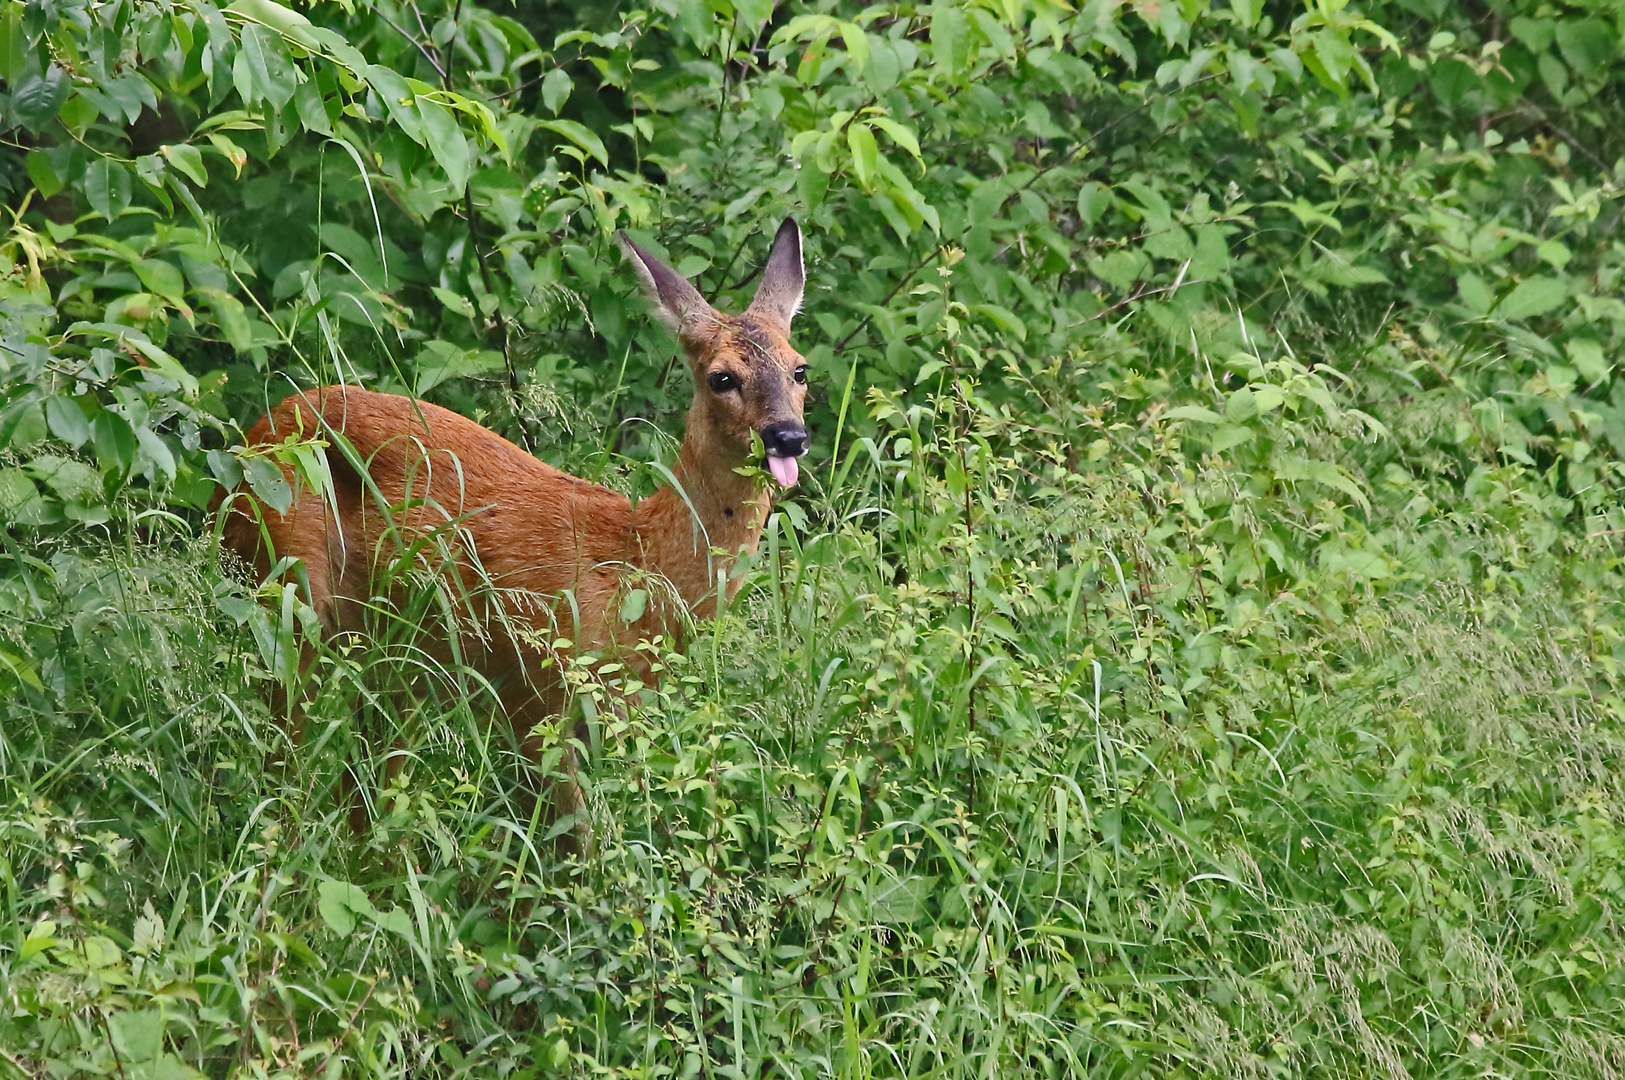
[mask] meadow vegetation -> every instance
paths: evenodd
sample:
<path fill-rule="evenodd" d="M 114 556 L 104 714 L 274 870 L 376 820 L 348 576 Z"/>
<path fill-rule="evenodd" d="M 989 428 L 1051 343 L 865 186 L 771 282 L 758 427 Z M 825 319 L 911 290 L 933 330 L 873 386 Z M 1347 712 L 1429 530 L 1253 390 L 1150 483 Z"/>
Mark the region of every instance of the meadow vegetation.
<path fill-rule="evenodd" d="M 522 4 L 396 0 L 0 0 L 0 1076 L 499 1077 L 1625 1076 L 1625 468 L 1625 8 L 1600 1 L 967 0 L 844 6 L 828 0 Z M 374 632 L 328 644 L 304 686 L 295 658 L 317 627 L 297 588 L 248 581 L 223 565 L 206 507 L 217 488 L 246 482 L 271 505 L 321 492 L 332 446 L 314 435 L 250 453 L 240 433 L 292 388 L 337 380 L 424 397 L 467 414 L 568 470 L 642 497 L 666 475 L 689 394 L 673 340 L 647 316 L 613 238 L 623 228 L 733 310 L 744 306 L 777 222 L 793 213 L 806 235 L 808 298 L 792 339 L 812 364 L 814 454 L 773 517 L 735 603 L 684 641 L 648 643 L 658 680 L 636 688 L 613 657 L 570 660 L 596 850 L 564 859 L 524 790 L 560 758 L 522 759 L 478 677 L 415 648 L 457 613 L 427 588 L 422 609 L 380 610 Z M 353 836 L 335 787 L 348 761 L 376 796 L 371 830 Z M 305 741 L 286 746 L 276 688 L 311 697 Z"/>

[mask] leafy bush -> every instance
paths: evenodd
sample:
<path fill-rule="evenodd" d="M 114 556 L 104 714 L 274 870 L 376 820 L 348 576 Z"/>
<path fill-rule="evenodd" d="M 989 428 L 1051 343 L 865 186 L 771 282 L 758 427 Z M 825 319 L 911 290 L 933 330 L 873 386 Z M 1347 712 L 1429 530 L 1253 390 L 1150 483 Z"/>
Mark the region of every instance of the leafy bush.
<path fill-rule="evenodd" d="M 517 7 L 0 1 L 0 174 L 11 219 L 0 245 L 0 504 L 4 533 L 0 836 L 0 1061 L 22 1074 L 1136 1075 L 1141 1074 L 1615 1075 L 1625 1064 L 1621 1006 L 1620 530 L 1625 154 L 1618 11 L 1584 5 L 1150 3 L 713 4 Z M 245 477 L 270 502 L 292 494 L 239 431 L 293 386 L 337 379 L 426 396 L 477 418 L 574 473 L 646 493 L 679 422 L 673 342 L 640 314 L 611 240 L 624 227 L 725 303 L 742 300 L 783 214 L 803 220 L 811 286 L 795 338 L 814 368 L 815 468 L 772 520 L 739 602 L 679 651 L 657 643 L 661 680 L 611 711 L 617 665 L 588 658 L 569 672 L 593 732 L 594 859 L 561 863 L 520 790 L 525 763 L 481 722 L 492 705 L 450 670 L 406 701 L 367 692 L 403 672 L 386 642 L 329 647 L 305 744 L 288 754 L 268 703 L 311 623 L 292 589 L 250 590 L 220 571 L 204 506 Z M 386 746 L 405 754 L 366 837 L 351 838 L 334 788 L 348 769 L 382 778 Z M 272 452 L 319 470 L 318 443 Z"/>

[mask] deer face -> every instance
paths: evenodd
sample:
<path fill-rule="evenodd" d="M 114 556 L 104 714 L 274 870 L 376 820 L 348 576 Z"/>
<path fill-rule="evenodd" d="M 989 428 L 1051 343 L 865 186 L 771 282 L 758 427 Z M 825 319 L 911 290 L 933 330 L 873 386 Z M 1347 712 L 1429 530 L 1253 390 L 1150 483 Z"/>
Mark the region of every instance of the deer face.
<path fill-rule="evenodd" d="M 725 316 L 710 306 L 689 283 L 669 267 L 621 235 L 658 316 L 678 333 L 695 379 L 695 397 L 689 420 L 706 424 L 714 450 L 735 449 L 739 460 L 746 457 L 754 436 L 760 437 L 772 476 L 781 487 L 790 488 L 799 478 L 798 458 L 807 452 L 811 439 L 803 421 L 808 365 L 787 341 L 790 323 L 801 302 L 804 282 L 799 229 L 791 218 L 780 226 L 751 306 L 740 316 Z"/>

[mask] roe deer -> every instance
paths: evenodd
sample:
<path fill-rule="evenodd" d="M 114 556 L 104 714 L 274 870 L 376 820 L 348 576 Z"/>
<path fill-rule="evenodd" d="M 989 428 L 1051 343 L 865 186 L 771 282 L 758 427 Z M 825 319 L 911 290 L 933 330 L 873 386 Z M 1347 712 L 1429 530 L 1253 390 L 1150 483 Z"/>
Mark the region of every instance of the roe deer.
<path fill-rule="evenodd" d="M 451 589 L 465 613 L 458 631 L 423 630 L 433 652 L 459 659 L 492 681 L 523 750 L 534 759 L 543 747 L 533 728 L 560 713 L 564 700 L 555 667 L 543 675 L 553 639 L 568 636 L 578 649 L 615 649 L 635 669 L 641 655 L 625 647 L 661 633 L 677 634 L 682 616 L 671 595 L 698 618 L 714 613 L 720 583 L 730 597 L 738 585 L 730 571 L 737 555 L 757 548 L 772 498 L 767 486 L 739 472 L 759 437 L 773 480 L 786 489 L 795 483 L 810 440 L 803 418 L 807 365 L 786 339 L 803 296 L 802 236 L 791 218 L 777 232 L 754 299 L 743 315 L 727 316 L 714 309 L 687 280 L 622 234 L 620 238 L 657 316 L 675 332 L 694 375 L 694 394 L 673 476 L 678 483 L 632 505 L 626 496 L 555 469 L 467 418 L 423 401 L 336 385 L 294 394 L 247 432 L 249 446 L 272 445 L 297 433 L 346 439 L 355 455 L 328 452 L 332 492 L 303 492 L 283 514 L 263 504 L 244 487 L 223 502 L 222 543 L 253 567 L 259 580 L 296 558 L 310 601 L 328 636 L 358 629 L 367 606 L 401 606 L 398 562 L 411 562 Z M 560 818 L 583 809 L 573 752 L 566 748 L 562 771 L 570 779 L 552 784 L 552 813 Z M 669 590 L 652 590 L 641 615 L 628 625 L 621 621 L 622 598 L 644 576 L 669 582 Z M 287 706 L 293 741 L 300 739 L 299 707 Z M 449 552 L 451 565 L 431 565 L 425 552 Z M 358 804 L 351 824 L 366 824 Z"/>

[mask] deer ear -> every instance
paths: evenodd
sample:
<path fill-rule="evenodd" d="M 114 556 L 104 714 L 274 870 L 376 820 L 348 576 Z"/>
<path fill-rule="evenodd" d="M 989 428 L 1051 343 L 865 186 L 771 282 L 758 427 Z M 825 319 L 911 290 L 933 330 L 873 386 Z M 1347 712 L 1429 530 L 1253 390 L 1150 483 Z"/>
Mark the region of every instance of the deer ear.
<path fill-rule="evenodd" d="M 788 331 L 791 321 L 801 306 L 804 288 L 804 276 L 800 230 L 794 218 L 786 218 L 778 230 L 762 274 L 762 279 L 748 312 L 777 323 Z"/>
<path fill-rule="evenodd" d="M 618 235 L 623 248 L 637 273 L 644 291 L 653 307 L 654 314 L 675 333 L 681 336 L 699 320 L 717 314 L 690 282 L 665 263 L 636 244 L 622 231 Z"/>

